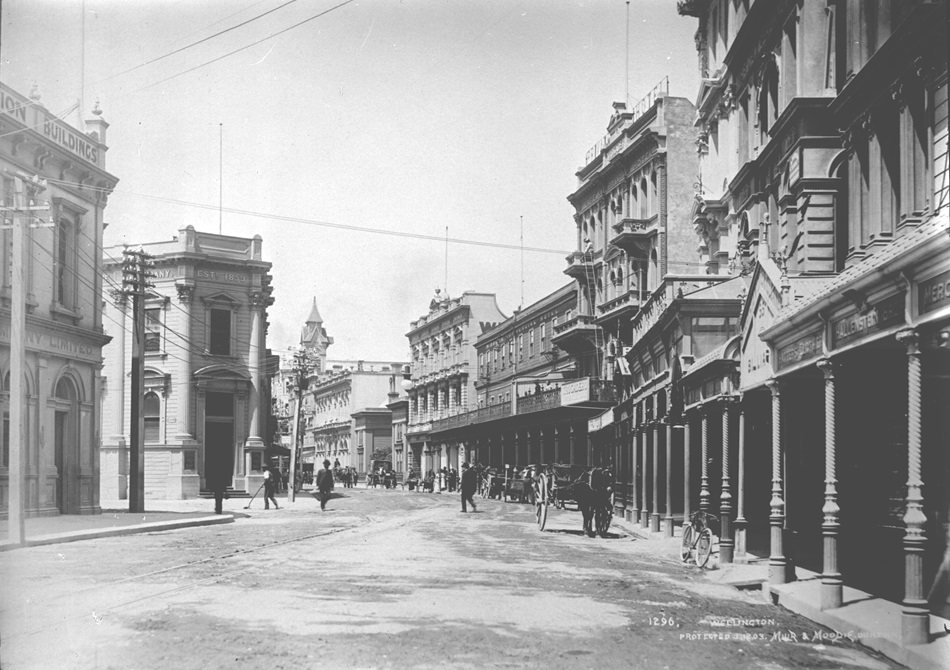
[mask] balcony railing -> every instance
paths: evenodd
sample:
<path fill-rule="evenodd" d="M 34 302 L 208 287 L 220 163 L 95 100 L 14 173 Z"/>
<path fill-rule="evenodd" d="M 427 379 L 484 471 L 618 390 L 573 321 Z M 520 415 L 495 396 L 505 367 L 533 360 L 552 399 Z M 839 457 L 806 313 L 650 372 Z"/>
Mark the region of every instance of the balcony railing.
<path fill-rule="evenodd" d="M 590 400 L 594 402 L 616 402 L 616 395 L 613 382 L 605 380 L 596 380 L 592 379 L 590 383 Z"/>
<path fill-rule="evenodd" d="M 594 321 L 595 317 L 588 315 L 579 314 L 560 324 L 555 324 L 554 329 L 555 337 L 564 334 L 574 329 L 586 327 L 594 328 L 596 325 Z"/>
<path fill-rule="evenodd" d="M 560 388 L 553 389 L 518 398 L 516 410 L 518 414 L 524 414 L 553 408 L 560 407 Z"/>

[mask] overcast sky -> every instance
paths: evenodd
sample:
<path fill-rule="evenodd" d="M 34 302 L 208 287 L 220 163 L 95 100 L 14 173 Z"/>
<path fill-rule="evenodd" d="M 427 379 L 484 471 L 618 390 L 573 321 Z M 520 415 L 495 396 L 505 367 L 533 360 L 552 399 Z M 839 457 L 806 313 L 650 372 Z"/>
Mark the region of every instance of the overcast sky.
<path fill-rule="evenodd" d="M 215 234 L 219 228 L 219 188 L 223 191 L 223 215 L 224 234 L 263 237 L 264 259 L 273 263 L 275 304 L 270 308 L 269 346 L 276 351 L 295 344 L 314 295 L 333 344 L 331 358 L 405 360 L 409 322 L 426 313 L 435 288 L 446 288 L 453 298 L 465 290 L 497 293 L 500 309 L 509 316 L 521 301 L 520 216 L 525 247 L 560 252 L 524 251 L 523 293 L 526 306 L 567 283 L 565 254 L 577 246 L 572 209 L 565 197 L 577 187 L 575 174 L 588 150 L 605 132 L 613 101 L 625 98 L 625 1 L 349 0 L 242 0 L 3 0 L 0 79 L 25 95 L 38 83 L 43 103 L 56 114 L 82 98 L 88 113 L 97 99 L 110 126 L 106 168 L 121 180 L 106 209 L 106 245 L 170 239 L 185 224 Z M 631 0 L 629 93 L 633 104 L 668 75 L 672 94 L 694 100 L 698 87 L 693 19 L 676 15 L 674 0 Z M 439 241 L 322 226 L 314 222 L 434 236 L 491 243 L 510 245 L 511 249 L 450 242 Z M 194 46 L 188 45 L 272 10 L 269 15 Z M 223 124 L 223 189 L 219 176 L 219 124 Z"/>

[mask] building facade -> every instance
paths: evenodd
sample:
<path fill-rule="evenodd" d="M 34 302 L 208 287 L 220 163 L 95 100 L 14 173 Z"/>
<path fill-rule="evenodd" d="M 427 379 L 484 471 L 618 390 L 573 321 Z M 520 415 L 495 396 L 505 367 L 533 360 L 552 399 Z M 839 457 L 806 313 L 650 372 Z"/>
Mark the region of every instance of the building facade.
<path fill-rule="evenodd" d="M 948 387 L 950 303 L 946 289 L 950 254 L 948 227 L 946 3 L 918 2 L 693 0 L 679 2 L 680 13 L 698 18 L 697 43 L 703 85 L 697 105 L 708 152 L 702 158 L 706 187 L 694 211 L 697 231 L 718 231 L 707 247 L 709 266 L 720 271 L 724 262 L 714 263 L 717 243 L 723 260 L 740 266 L 750 277 L 749 294 L 741 315 L 739 347 L 728 356 L 738 362 L 739 382 L 716 403 L 716 411 L 736 434 L 720 447 L 724 462 L 735 447 L 737 471 L 723 469 L 722 506 L 737 528 L 723 527 L 723 540 L 737 550 L 757 548 L 769 556 L 771 582 L 777 587 L 796 578 L 798 565 L 821 574 L 821 608 L 840 608 L 845 584 L 899 604 L 894 621 L 907 645 L 929 641 L 929 612 L 946 612 L 946 604 L 926 600 L 946 545 L 950 462 L 946 450 Z"/>
<path fill-rule="evenodd" d="M 99 496 L 100 457 L 98 428 L 101 406 L 101 364 L 103 348 L 110 340 L 103 328 L 102 298 L 103 294 L 102 262 L 98 250 L 102 245 L 104 208 L 118 179 L 106 171 L 107 125 L 97 108 L 83 129 L 75 129 L 46 110 L 35 91 L 27 97 L 0 83 L 0 177 L 3 194 L 3 227 L 0 231 L 0 409 L 3 420 L 0 472 L 0 514 L 5 515 L 8 506 L 13 405 L 11 397 L 11 345 L 14 284 L 14 253 L 22 261 L 22 288 L 25 294 L 25 353 L 17 355 L 23 372 L 21 388 L 20 455 L 24 512 L 27 516 L 100 513 Z M 22 232 L 22 249 L 14 248 L 14 232 Z M 30 205 L 47 209 L 27 209 Z"/>
<path fill-rule="evenodd" d="M 611 405 L 614 397 L 612 385 L 586 377 L 578 377 L 580 363 L 553 344 L 551 336 L 557 326 L 572 319 L 577 307 L 577 287 L 571 283 L 523 309 L 483 333 L 475 342 L 477 361 L 477 407 L 433 421 L 429 436 L 432 441 L 464 454 L 472 462 L 500 470 L 507 467 L 519 470 L 529 465 L 547 463 L 586 465 L 592 462 L 587 435 L 588 419 Z"/>
<path fill-rule="evenodd" d="M 410 406 L 407 432 L 411 453 L 411 465 L 416 472 L 451 466 L 458 470 L 465 454 L 459 452 L 459 445 L 436 441 L 430 436 L 432 422 L 466 412 L 474 407 L 477 358 L 474 345 L 476 338 L 505 319 L 497 304 L 494 294 L 467 292 L 453 299 L 437 290 L 426 315 L 412 322 L 408 334 L 411 356 L 411 386 L 408 391 Z"/>
<path fill-rule="evenodd" d="M 142 248 L 154 258 L 154 287 L 145 300 L 144 454 L 145 462 L 145 498 L 176 499 L 195 497 L 205 488 L 208 477 L 223 477 L 234 490 L 253 491 L 262 483 L 265 449 L 272 439 L 266 341 L 267 309 L 273 301 L 269 262 L 263 260 L 260 235 L 251 239 L 202 233 L 187 225 L 172 240 L 142 244 Z M 107 330 L 114 338 L 104 351 L 102 496 L 122 500 L 128 493 L 130 387 L 127 380 L 130 373 L 133 331 L 131 302 L 118 291 L 106 305 Z M 122 286 L 122 247 L 104 248 L 104 270 L 112 285 Z"/>

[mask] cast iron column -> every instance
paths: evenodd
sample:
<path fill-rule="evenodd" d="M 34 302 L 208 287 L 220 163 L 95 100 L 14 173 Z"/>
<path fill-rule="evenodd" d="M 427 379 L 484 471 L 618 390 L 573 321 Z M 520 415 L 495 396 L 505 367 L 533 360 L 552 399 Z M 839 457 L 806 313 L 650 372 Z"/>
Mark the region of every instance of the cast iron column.
<path fill-rule="evenodd" d="M 650 528 L 651 532 L 659 532 L 660 516 L 658 509 L 659 503 L 658 487 L 659 479 L 658 461 L 659 449 L 659 441 L 660 427 L 658 421 L 654 423 L 653 432 L 653 456 L 652 479 L 652 513 L 650 517 Z"/>
<path fill-rule="evenodd" d="M 701 431 L 701 483 L 699 509 L 705 513 L 709 513 L 710 503 L 710 497 L 708 471 L 708 408 L 704 405 L 700 407 L 701 422 L 702 420 Z"/>
<path fill-rule="evenodd" d="M 720 542 L 720 563 L 732 563 L 734 543 L 731 526 L 732 500 L 731 486 L 729 469 L 730 431 L 730 410 L 735 399 L 729 395 L 722 399 L 722 480 L 720 502 L 720 519 L 721 523 Z"/>
<path fill-rule="evenodd" d="M 781 407 L 780 384 L 778 380 L 773 379 L 766 383 L 772 394 L 772 495 L 770 503 L 770 536 L 769 579 L 772 584 L 782 584 L 788 581 L 787 569 L 788 565 L 787 559 L 784 554 L 784 525 L 785 519 L 783 493 L 782 469 L 781 428 Z"/>
<path fill-rule="evenodd" d="M 690 452 L 691 450 L 690 439 L 691 441 L 689 416 L 684 413 L 684 435 L 683 442 L 684 464 L 684 483 L 683 487 L 684 503 L 684 512 L 683 527 L 690 524 L 691 509 L 690 482 L 691 475 L 690 468 Z"/>
<path fill-rule="evenodd" d="M 826 358 L 818 361 L 817 366 L 824 376 L 825 442 L 825 486 L 823 511 L 823 562 L 821 604 L 821 610 L 839 608 L 843 603 L 842 586 L 842 578 L 838 568 L 838 542 L 840 531 L 838 497 L 836 486 L 835 387 L 834 362 Z"/>
<path fill-rule="evenodd" d="M 649 446 L 647 442 L 648 434 L 648 428 L 642 432 L 641 457 L 641 467 L 642 483 L 641 500 L 642 506 L 640 512 L 640 524 L 642 528 L 648 528 L 649 524 L 648 489 L 648 450 Z"/>
<path fill-rule="evenodd" d="M 744 515 L 744 505 L 745 451 L 745 415 L 743 402 L 744 398 L 740 396 L 737 406 L 738 410 L 738 472 L 737 517 L 734 523 L 735 531 L 735 557 L 746 557 L 746 533 L 747 521 Z"/>
<path fill-rule="evenodd" d="M 669 417 L 666 422 L 666 442 L 665 495 L 666 499 L 665 502 L 664 533 L 666 537 L 673 537 L 673 526 L 674 520 L 672 510 L 672 495 L 671 491 L 672 473 L 672 453 L 673 427 Z"/>
<path fill-rule="evenodd" d="M 924 592 L 923 560 L 926 541 L 925 529 L 926 517 L 923 511 L 921 464 L 921 357 L 917 332 L 911 329 L 898 332 L 897 339 L 907 348 L 908 362 L 908 475 L 906 501 L 906 511 L 903 519 L 906 529 L 903 543 L 905 556 L 905 593 L 902 612 L 902 642 L 906 645 L 927 643 L 929 639 L 929 619 L 928 604 Z"/>

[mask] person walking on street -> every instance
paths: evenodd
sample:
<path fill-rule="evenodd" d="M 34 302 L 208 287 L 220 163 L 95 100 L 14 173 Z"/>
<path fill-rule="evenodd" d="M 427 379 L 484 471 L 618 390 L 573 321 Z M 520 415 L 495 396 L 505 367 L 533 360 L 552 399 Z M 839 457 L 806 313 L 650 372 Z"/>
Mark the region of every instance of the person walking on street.
<path fill-rule="evenodd" d="M 318 472 L 316 482 L 319 495 L 321 510 L 326 510 L 326 503 L 329 499 L 334 486 L 334 480 L 332 471 L 330 468 L 330 462 L 328 459 L 323 462 L 324 468 Z"/>
<path fill-rule="evenodd" d="M 466 503 L 470 504 L 473 512 L 477 511 L 473 498 L 475 492 L 477 487 L 476 474 L 474 469 L 470 467 L 466 461 L 462 466 L 461 483 L 461 504 L 463 513 L 467 512 Z"/>
<path fill-rule="evenodd" d="M 265 510 L 269 509 L 269 503 L 273 502 L 275 509 L 279 509 L 275 496 L 279 483 L 280 476 L 275 465 L 264 470 L 264 496 Z"/>
<path fill-rule="evenodd" d="M 220 472 L 214 470 L 207 476 L 208 486 L 214 494 L 215 504 L 215 514 L 223 514 L 223 500 L 226 496 L 227 480 Z"/>

